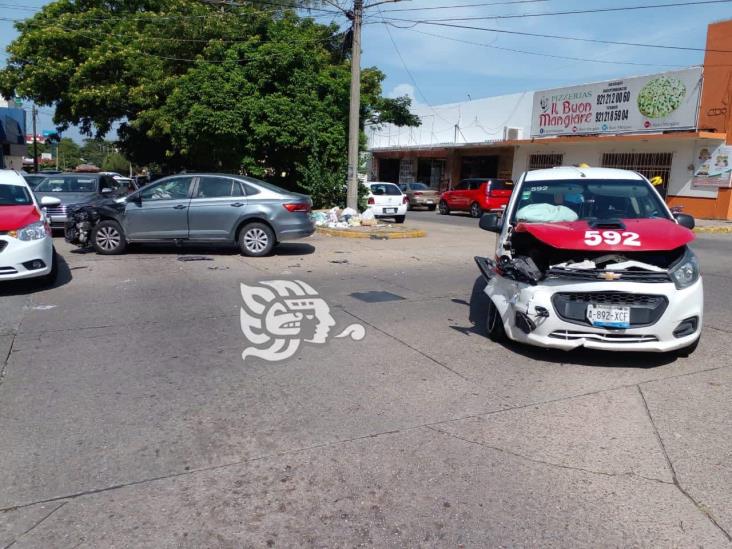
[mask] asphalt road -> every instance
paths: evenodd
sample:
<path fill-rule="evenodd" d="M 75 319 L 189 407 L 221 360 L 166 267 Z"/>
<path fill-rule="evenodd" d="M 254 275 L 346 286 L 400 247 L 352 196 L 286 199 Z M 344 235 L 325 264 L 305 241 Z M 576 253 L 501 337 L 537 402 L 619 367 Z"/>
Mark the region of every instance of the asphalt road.
<path fill-rule="evenodd" d="M 419 222 L 426 222 L 444 224 L 466 227 L 478 227 L 478 218 L 473 218 L 466 212 L 453 212 L 447 215 L 441 215 L 439 212 L 419 209 L 408 211 L 407 217 L 415 220 Z"/>
<path fill-rule="evenodd" d="M 427 214 L 409 215 L 407 223 L 428 229 L 428 238 L 390 241 L 350 240 L 318 236 L 280 248 L 274 257 L 252 260 L 228 250 L 137 248 L 118 258 L 79 253 L 58 240 L 64 262 L 58 286 L 41 291 L 28 284 L 0 286 L 0 547 L 71 547 L 510 546 L 678 546 L 729 547 L 732 524 L 731 412 L 732 236 L 702 236 L 695 246 L 704 269 L 707 312 L 702 344 L 691 358 L 587 352 L 566 353 L 491 343 L 469 323 L 467 302 L 477 271 L 471 256 L 492 250 L 492 236 L 474 227 L 475 221 Z M 248 345 L 240 329 L 241 283 L 260 288 L 263 280 L 307 281 L 325 301 L 308 305 L 331 330 L 327 344 L 302 343 L 290 359 L 275 363 L 241 354 Z M 353 323 L 366 328 L 363 340 L 335 337 Z M 391 301 L 366 302 L 360 294 L 391 293 Z M 303 330 L 313 340 L 314 326 L 304 321 Z M 211 260 L 178 261 L 201 254 Z"/>

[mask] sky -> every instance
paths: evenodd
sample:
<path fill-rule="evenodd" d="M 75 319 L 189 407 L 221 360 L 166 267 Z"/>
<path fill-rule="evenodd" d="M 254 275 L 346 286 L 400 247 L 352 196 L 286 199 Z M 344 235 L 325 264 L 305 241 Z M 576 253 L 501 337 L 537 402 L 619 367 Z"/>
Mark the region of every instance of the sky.
<path fill-rule="evenodd" d="M 531 14 L 676 3 L 683 0 L 402 0 L 369 8 L 366 13 L 362 43 L 362 66 L 378 66 L 387 75 L 383 85 L 385 94 L 391 96 L 409 95 L 417 103 L 432 105 L 457 102 L 497 95 L 612 79 L 617 77 L 649 74 L 703 63 L 703 52 L 604 44 L 516 35 L 494 30 L 556 35 L 588 39 L 698 48 L 704 50 L 707 24 L 732 17 L 732 2 L 628 11 L 536 16 Z M 28 8 L 38 8 L 47 3 L 42 0 L 0 0 L 0 18 L 23 18 L 33 13 Z M 2 52 L 16 35 L 12 23 L 0 20 L 0 48 Z M 440 24 L 483 27 L 494 31 L 460 29 L 414 22 L 453 18 Z M 40 129 L 52 129 L 51 110 L 45 108 L 40 116 Z M 344 29 L 348 24 L 344 16 L 336 16 L 335 21 Z M 326 23 L 332 16 L 324 13 L 318 20 Z M 345 7 L 347 0 L 328 0 L 322 6 L 338 1 Z M 453 20 L 453 19 L 501 17 L 496 19 Z M 559 59 L 548 56 L 579 58 L 586 60 Z M 78 138 L 78 133 L 71 130 L 67 135 Z M 523 50 L 537 55 L 506 50 Z M 368 5 L 379 0 L 365 0 Z M 445 9 L 422 9 L 449 6 Z"/>

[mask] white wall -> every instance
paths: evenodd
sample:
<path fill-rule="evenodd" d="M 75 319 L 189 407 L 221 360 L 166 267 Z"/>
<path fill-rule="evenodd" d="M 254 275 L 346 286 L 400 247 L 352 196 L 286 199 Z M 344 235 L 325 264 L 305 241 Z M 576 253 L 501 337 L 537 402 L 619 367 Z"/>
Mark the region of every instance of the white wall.
<path fill-rule="evenodd" d="M 564 154 L 563 165 L 571 165 L 586 163 L 592 166 L 602 166 L 602 153 L 673 153 L 670 179 L 668 187 L 668 194 L 674 196 L 682 196 L 702 198 L 716 198 L 718 193 L 716 188 L 696 187 L 691 185 L 693 171 L 688 168 L 694 163 L 697 146 L 702 140 L 657 140 L 650 137 L 639 137 L 638 141 L 624 142 L 552 143 L 552 139 L 546 139 L 538 143 L 517 146 L 514 157 L 513 176 L 516 180 L 528 168 L 529 154 Z M 703 140 L 712 150 L 722 141 Z"/>
<path fill-rule="evenodd" d="M 398 127 L 388 124 L 377 127 L 366 127 L 369 149 L 379 148 L 420 146 L 453 143 L 477 143 L 502 140 L 504 136 L 504 126 L 521 128 L 521 137 L 527 138 L 530 132 L 533 92 L 524 92 L 517 94 L 493 97 L 431 107 L 423 104 L 414 105 L 411 110 L 421 118 L 421 126 L 414 128 Z M 455 125 L 460 126 L 456 138 Z"/>

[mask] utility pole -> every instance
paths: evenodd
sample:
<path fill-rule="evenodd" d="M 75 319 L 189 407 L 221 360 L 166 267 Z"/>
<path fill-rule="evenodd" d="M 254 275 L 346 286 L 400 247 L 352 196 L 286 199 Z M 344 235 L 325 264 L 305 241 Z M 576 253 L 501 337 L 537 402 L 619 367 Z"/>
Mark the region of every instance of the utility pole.
<path fill-rule="evenodd" d="M 32 118 L 33 140 L 33 156 L 34 172 L 38 174 L 38 163 L 37 140 L 37 109 L 35 103 L 32 106 Z"/>
<path fill-rule="evenodd" d="M 348 149 L 347 207 L 358 210 L 358 174 L 359 152 L 360 122 L 360 81 L 361 71 L 360 67 L 361 49 L 361 27 L 363 11 L 363 0 L 354 0 L 354 6 L 351 17 L 353 23 L 352 30 L 352 47 L 349 122 Z"/>

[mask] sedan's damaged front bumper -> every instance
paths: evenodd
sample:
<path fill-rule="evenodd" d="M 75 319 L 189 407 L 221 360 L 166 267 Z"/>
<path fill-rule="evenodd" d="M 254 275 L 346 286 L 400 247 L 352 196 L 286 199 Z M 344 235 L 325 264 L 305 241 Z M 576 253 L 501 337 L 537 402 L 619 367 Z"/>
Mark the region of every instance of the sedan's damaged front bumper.
<path fill-rule="evenodd" d="M 534 285 L 509 279 L 493 272 L 484 291 L 493 301 L 502 317 L 507 335 L 513 340 L 536 346 L 569 350 L 581 347 L 600 350 L 621 351 L 669 352 L 690 346 L 699 338 L 703 319 L 703 288 L 701 278 L 690 287 L 678 290 L 673 283 L 646 283 L 615 281 L 599 281 L 579 282 L 550 277 Z M 629 328 L 612 328 L 592 326 L 585 313 L 588 303 L 621 303 L 630 308 L 631 321 Z"/>

